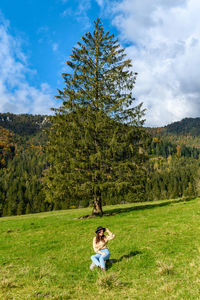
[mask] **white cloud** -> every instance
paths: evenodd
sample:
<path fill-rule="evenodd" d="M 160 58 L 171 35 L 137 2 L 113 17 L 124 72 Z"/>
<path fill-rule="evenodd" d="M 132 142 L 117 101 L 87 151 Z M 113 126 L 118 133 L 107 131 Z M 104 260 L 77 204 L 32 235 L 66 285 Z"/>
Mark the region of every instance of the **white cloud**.
<path fill-rule="evenodd" d="M 105 6 L 104 5 L 104 0 L 96 0 L 97 4 L 101 7 Z"/>
<path fill-rule="evenodd" d="M 93 0 L 74 0 L 76 9 L 75 9 L 71 7 L 67 7 L 61 14 L 60 13 L 61 17 L 66 17 L 70 16 L 71 18 L 75 18 L 76 20 L 77 21 L 82 24 L 82 25 L 85 30 L 89 28 L 91 26 L 91 22 L 88 16 L 88 11 L 91 7 L 91 1 Z"/>
<path fill-rule="evenodd" d="M 58 44 L 57 43 L 53 43 L 52 45 L 52 49 L 55 53 L 58 49 Z"/>
<path fill-rule="evenodd" d="M 129 57 L 132 58 L 134 68 L 139 74 L 135 89 L 135 94 L 139 102 L 144 102 L 144 105 L 147 109 L 146 117 L 147 121 L 147 125 L 160 126 L 187 117 L 196 117 L 200 115 L 200 54 L 200 20 L 199 16 L 200 4 L 198 0 L 124 0 L 120 1 L 110 1 L 110 5 L 105 8 L 112 12 L 113 24 L 119 29 L 121 44 L 129 45 L 126 49 Z"/>
<path fill-rule="evenodd" d="M 20 47 L 20 39 L 12 36 L 9 32 L 9 23 L 3 19 L 3 18 L 0 14 L 0 112 L 26 113 L 41 114 L 45 114 L 50 113 L 50 107 L 55 106 L 53 99 L 52 92 L 48 84 L 43 83 L 39 88 L 37 88 L 30 84 L 26 76 L 32 74 L 32 77 L 36 76 L 36 71 L 31 69 L 27 67 L 26 57 L 22 51 Z"/>

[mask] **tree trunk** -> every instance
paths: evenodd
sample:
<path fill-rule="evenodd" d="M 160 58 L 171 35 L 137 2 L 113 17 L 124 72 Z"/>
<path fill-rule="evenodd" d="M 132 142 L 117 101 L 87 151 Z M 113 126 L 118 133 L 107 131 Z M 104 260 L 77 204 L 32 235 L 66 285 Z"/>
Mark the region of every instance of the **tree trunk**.
<path fill-rule="evenodd" d="M 103 214 L 102 208 L 101 195 L 97 196 L 95 195 L 93 204 L 94 204 L 93 210 L 92 213 L 94 215 L 102 216 Z"/>

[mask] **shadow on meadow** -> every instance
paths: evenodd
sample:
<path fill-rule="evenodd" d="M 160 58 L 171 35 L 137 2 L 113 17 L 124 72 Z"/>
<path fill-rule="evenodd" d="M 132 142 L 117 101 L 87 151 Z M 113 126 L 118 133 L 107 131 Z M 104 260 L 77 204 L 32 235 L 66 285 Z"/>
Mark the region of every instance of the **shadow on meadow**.
<path fill-rule="evenodd" d="M 112 267 L 112 264 L 121 262 L 122 260 L 131 258 L 137 255 L 143 253 L 140 251 L 131 251 L 129 254 L 123 255 L 118 259 L 111 259 L 106 262 L 106 268 L 109 269 Z"/>
<path fill-rule="evenodd" d="M 158 203 L 147 204 L 141 205 L 136 205 L 132 207 L 128 207 L 122 208 L 124 207 L 113 209 L 105 210 L 103 216 L 111 216 L 122 213 L 130 212 L 135 210 L 139 210 L 150 209 L 158 207 L 166 206 L 177 203 L 182 202 L 190 201 L 195 199 L 195 197 L 187 197 L 179 199 L 173 201 L 171 200 Z"/>
<path fill-rule="evenodd" d="M 81 219 L 96 218 L 107 216 L 113 216 L 122 213 L 130 212 L 136 210 L 141 210 L 150 209 L 158 207 L 166 206 L 171 205 L 182 202 L 187 202 L 196 199 L 196 197 L 184 197 L 176 200 L 169 200 L 167 201 L 163 200 L 163 202 L 155 203 L 153 203 L 153 200 L 151 204 L 149 204 L 135 205 L 131 207 L 123 207 L 105 210 L 104 211 L 102 216 L 96 215 L 90 214 L 92 215 L 87 215 L 76 218 L 74 219 Z"/>

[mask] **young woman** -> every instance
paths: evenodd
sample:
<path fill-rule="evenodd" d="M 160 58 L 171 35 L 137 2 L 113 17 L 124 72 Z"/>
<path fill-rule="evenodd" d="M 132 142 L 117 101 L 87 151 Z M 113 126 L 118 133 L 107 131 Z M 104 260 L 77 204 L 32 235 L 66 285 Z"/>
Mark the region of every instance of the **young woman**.
<path fill-rule="evenodd" d="M 110 255 L 110 253 L 107 247 L 107 245 L 108 241 L 114 239 L 115 235 L 114 234 L 110 232 L 108 228 L 104 228 L 101 226 L 99 226 L 96 231 L 96 237 L 94 237 L 93 242 L 93 247 L 96 254 L 91 256 L 92 264 L 90 265 L 90 269 L 93 270 L 95 266 L 100 267 L 102 271 L 105 271 L 106 269 L 105 265 L 105 261 L 109 259 Z M 106 234 L 108 235 L 104 235 L 104 232 L 108 233 Z"/>

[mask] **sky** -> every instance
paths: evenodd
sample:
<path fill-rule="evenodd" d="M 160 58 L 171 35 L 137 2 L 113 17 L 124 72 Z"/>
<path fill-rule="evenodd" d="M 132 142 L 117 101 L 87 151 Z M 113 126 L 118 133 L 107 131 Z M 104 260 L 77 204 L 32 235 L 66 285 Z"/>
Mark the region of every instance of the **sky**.
<path fill-rule="evenodd" d="M 62 104 L 55 98 L 58 89 L 63 89 L 64 85 L 61 74 L 66 71 L 66 61 L 69 57 L 72 49 L 85 33 L 93 30 L 93 22 L 99 16 L 104 25 L 105 30 L 115 34 L 121 44 L 126 50 L 127 56 L 132 60 L 133 71 L 138 73 L 137 81 L 133 93 L 136 99 L 135 104 L 143 102 L 143 106 L 146 110 L 146 126 L 163 126 L 187 117 L 200 117 L 200 20 L 199 16 L 200 6 L 200 0 L 50 0 L 0 0 L 0 112 L 43 114 L 51 114 L 51 107 L 58 107 Z"/>

